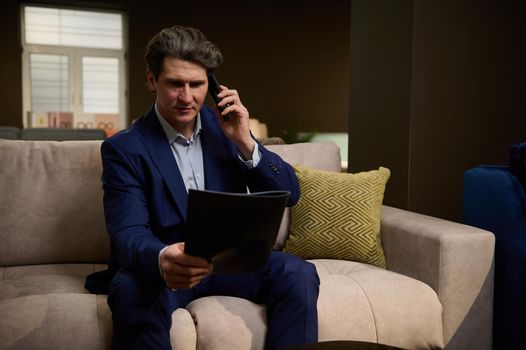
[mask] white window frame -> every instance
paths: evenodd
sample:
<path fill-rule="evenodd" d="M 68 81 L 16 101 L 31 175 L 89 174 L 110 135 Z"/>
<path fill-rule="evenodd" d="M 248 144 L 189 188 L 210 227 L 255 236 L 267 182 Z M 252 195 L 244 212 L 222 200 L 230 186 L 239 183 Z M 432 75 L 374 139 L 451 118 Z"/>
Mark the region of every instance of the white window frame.
<path fill-rule="evenodd" d="M 37 54 L 68 55 L 69 99 L 70 110 L 76 118 L 80 120 L 87 115 L 91 115 L 91 113 L 84 113 L 82 103 L 83 90 L 82 77 L 82 58 L 86 56 L 93 57 L 106 57 L 117 58 L 119 62 L 119 129 L 127 128 L 127 84 L 126 69 L 127 63 L 126 59 L 127 55 L 127 19 L 124 12 L 95 9 L 75 8 L 60 6 L 54 6 L 32 5 L 34 4 L 21 4 L 22 62 L 23 115 L 22 117 L 24 127 L 28 127 L 28 113 L 31 109 L 30 55 Z M 84 47 L 76 47 L 35 44 L 27 44 L 25 38 L 25 8 L 29 6 L 32 7 L 44 7 L 58 9 L 64 9 L 81 10 L 108 13 L 115 13 L 121 15 L 122 21 L 122 29 L 123 41 L 121 49 L 104 49 Z"/>

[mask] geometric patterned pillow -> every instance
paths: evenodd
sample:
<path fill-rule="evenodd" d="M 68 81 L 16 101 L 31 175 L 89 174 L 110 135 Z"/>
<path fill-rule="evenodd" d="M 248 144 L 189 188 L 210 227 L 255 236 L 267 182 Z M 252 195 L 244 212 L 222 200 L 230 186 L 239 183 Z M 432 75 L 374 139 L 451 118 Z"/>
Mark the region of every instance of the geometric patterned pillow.
<path fill-rule="evenodd" d="M 389 169 L 381 167 L 377 170 L 353 174 L 324 171 L 298 166 L 293 167 L 299 180 L 301 195 L 297 204 L 291 208 L 291 214 L 290 233 L 283 251 L 308 259 L 327 258 L 357 261 L 385 268 L 386 262 L 381 242 L 380 231 L 380 212 L 386 183 L 390 175 Z"/>

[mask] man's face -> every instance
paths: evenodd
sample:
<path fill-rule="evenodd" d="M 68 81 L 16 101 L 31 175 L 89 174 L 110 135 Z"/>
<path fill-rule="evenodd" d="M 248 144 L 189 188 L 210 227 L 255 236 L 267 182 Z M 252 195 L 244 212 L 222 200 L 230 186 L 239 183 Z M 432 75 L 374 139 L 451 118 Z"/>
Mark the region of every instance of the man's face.
<path fill-rule="evenodd" d="M 156 92 L 157 100 L 157 106 L 160 113 L 177 131 L 182 132 L 184 128 L 193 127 L 193 123 L 197 114 L 204 103 L 207 94 L 208 84 L 206 69 L 199 64 L 170 57 L 166 57 L 163 62 L 163 69 L 156 81 L 155 78 L 151 72 L 147 72 L 148 81 L 151 89 Z"/>

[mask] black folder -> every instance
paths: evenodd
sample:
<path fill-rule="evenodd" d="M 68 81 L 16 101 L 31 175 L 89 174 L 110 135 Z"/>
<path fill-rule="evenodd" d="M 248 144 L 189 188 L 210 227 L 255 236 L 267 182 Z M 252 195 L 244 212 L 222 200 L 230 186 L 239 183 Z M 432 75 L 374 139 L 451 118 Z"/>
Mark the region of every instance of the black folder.
<path fill-rule="evenodd" d="M 271 191 L 251 193 L 234 193 L 196 190 L 190 189 L 188 198 L 187 217 L 185 236 L 185 253 L 195 256 L 203 257 L 214 264 L 214 274 L 226 274 L 250 272 L 258 269 L 266 263 L 270 255 L 278 233 L 285 208 L 287 204 L 290 192 L 286 191 Z"/>

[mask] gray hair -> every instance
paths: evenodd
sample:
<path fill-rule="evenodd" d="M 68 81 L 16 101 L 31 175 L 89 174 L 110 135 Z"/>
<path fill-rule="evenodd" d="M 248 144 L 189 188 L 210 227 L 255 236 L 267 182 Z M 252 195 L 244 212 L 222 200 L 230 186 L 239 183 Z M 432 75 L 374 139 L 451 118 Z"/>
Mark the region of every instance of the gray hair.
<path fill-rule="evenodd" d="M 216 45 L 209 41 L 199 29 L 188 27 L 174 26 L 172 27 L 163 29 L 150 40 L 146 47 L 145 57 L 147 68 L 154 76 L 157 80 L 163 68 L 163 62 L 165 57 L 172 57 L 200 64 L 208 71 L 212 70 L 223 63 L 223 57 Z"/>

